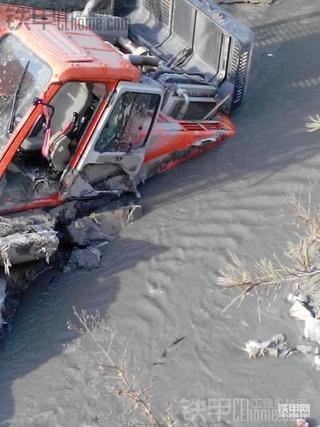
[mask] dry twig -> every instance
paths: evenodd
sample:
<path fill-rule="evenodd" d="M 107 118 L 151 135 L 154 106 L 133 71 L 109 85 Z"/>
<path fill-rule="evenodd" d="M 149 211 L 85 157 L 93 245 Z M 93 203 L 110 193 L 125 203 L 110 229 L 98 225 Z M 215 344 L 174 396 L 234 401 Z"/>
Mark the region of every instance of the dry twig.
<path fill-rule="evenodd" d="M 307 122 L 306 125 L 308 132 L 314 132 L 320 130 L 320 117 L 317 113 L 315 117 L 309 116 L 310 122 Z"/>
<path fill-rule="evenodd" d="M 170 404 L 166 409 L 166 413 L 161 419 L 156 415 L 152 405 L 150 387 L 138 387 L 135 376 L 130 369 L 130 356 L 127 348 L 125 348 L 119 360 L 115 360 L 112 349 L 115 337 L 115 333 L 100 316 L 99 312 L 93 315 L 87 313 L 84 309 L 79 314 L 74 307 L 74 313 L 79 325 L 74 325 L 69 323 L 69 329 L 74 330 L 83 337 L 89 337 L 102 357 L 102 362 L 99 367 L 100 372 L 106 381 L 114 383 L 112 389 L 112 394 L 132 403 L 135 410 L 137 411 L 148 420 L 148 426 L 153 427 L 173 427 L 175 423 Z M 98 328 L 102 333 L 98 334 Z"/>
<path fill-rule="evenodd" d="M 268 294 L 271 287 L 276 287 L 272 299 L 275 298 L 282 284 L 291 283 L 298 280 L 303 281 L 310 279 L 320 279 L 320 219 L 319 212 L 312 212 L 311 194 L 308 194 L 308 203 L 304 203 L 301 196 L 298 197 L 294 194 L 289 194 L 288 199 L 289 203 L 293 208 L 295 212 L 295 217 L 304 225 L 302 234 L 297 234 L 298 240 L 296 243 L 289 242 L 284 254 L 288 261 L 287 263 L 283 263 L 275 254 L 272 259 L 263 259 L 258 261 L 250 271 L 243 262 L 238 259 L 235 255 L 231 254 L 231 262 L 225 271 L 221 271 L 218 280 L 218 284 L 224 287 L 231 288 L 239 288 L 240 292 L 228 305 L 224 310 L 225 311 L 236 303 L 241 304 L 246 296 L 254 290 L 258 297 L 259 319 L 261 315 L 260 309 L 261 299 L 261 293 L 257 290 L 267 289 Z"/>

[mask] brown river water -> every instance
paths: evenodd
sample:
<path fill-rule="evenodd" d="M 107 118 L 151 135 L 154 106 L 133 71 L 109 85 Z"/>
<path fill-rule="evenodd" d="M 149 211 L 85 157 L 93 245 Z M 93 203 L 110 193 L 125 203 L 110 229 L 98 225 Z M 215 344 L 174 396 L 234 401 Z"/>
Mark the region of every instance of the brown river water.
<path fill-rule="evenodd" d="M 294 228 L 286 198 L 288 191 L 300 191 L 312 183 L 315 204 L 319 204 L 320 158 L 320 133 L 306 133 L 305 124 L 309 116 L 320 112 L 320 0 L 278 0 L 271 6 L 234 5 L 227 7 L 256 32 L 256 45 L 248 101 L 233 117 L 239 132 L 236 137 L 220 148 L 190 162 L 169 173 L 152 179 L 141 188 L 145 217 L 125 228 L 120 238 L 103 248 L 103 260 L 98 270 L 73 272 L 57 276 L 47 274 L 39 279 L 26 294 L 13 322 L 13 329 L 0 344 L 0 427 L 31 427 L 128 426 L 132 420 L 124 411 L 122 402 L 106 392 L 97 379 L 98 354 L 90 342 L 80 347 L 74 342 L 75 334 L 67 328 L 67 322 L 73 319 L 73 307 L 99 313 L 117 330 L 116 342 L 126 342 L 135 359 L 139 383 L 152 384 L 153 403 L 160 414 L 169 400 L 181 426 L 187 418 L 196 426 L 264 427 L 269 425 L 292 426 L 292 422 L 240 419 L 226 410 L 221 423 L 210 419 L 209 402 L 231 404 L 242 398 L 250 402 L 305 401 L 311 405 L 312 415 L 320 420 L 320 373 L 315 371 L 307 357 L 298 356 L 285 360 L 270 358 L 249 361 L 242 349 L 244 342 L 252 338 L 267 339 L 279 332 L 285 333 L 291 343 L 303 343 L 300 329 L 288 315 L 288 307 L 281 295 L 268 312 L 262 308 L 262 323 L 258 322 L 256 300 L 250 297 L 241 307 L 221 312 L 235 294 L 217 287 L 218 272 L 228 262 L 230 250 L 249 264 L 258 258 L 280 253 L 292 236 Z M 190 403 L 195 403 L 197 417 L 191 420 Z"/>

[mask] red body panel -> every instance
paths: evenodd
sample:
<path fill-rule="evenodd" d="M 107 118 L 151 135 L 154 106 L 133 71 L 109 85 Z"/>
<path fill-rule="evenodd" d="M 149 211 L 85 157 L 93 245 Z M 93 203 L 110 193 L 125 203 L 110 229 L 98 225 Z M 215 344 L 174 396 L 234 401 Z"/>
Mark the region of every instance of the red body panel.
<path fill-rule="evenodd" d="M 217 115 L 215 121 L 207 122 L 199 122 L 177 121 L 161 113 L 154 130 L 146 152 L 145 163 L 153 161 L 164 156 L 170 156 L 177 152 L 186 150 L 187 148 L 200 141 L 213 140 L 218 143 L 229 137 L 234 136 L 235 132 L 234 126 L 229 119 L 221 114 Z"/>
<path fill-rule="evenodd" d="M 65 202 L 62 198 L 60 193 L 56 193 L 52 195 L 52 196 L 32 201 L 31 202 L 26 204 L 22 204 L 18 206 L 14 206 L 10 207 L 10 205 L 5 207 L 4 209 L 0 208 L 0 215 L 6 215 L 14 213 L 23 212 L 38 209 L 49 208 L 53 208 L 61 205 Z"/>

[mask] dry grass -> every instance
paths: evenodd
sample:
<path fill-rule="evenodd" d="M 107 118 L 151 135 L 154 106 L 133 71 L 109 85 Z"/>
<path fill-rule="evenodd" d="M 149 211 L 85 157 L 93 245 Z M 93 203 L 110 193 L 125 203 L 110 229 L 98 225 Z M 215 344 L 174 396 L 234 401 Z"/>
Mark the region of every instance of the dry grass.
<path fill-rule="evenodd" d="M 320 212 L 312 210 L 311 196 L 309 192 L 304 202 L 301 195 L 289 194 L 288 201 L 293 210 L 297 225 L 296 242 L 289 242 L 281 257 L 287 260 L 284 262 L 280 261 L 279 257 L 275 255 L 270 259 L 261 259 L 250 269 L 240 260 L 234 255 L 230 253 L 231 261 L 226 270 L 220 272 L 218 280 L 218 284 L 227 288 L 236 288 L 240 291 L 225 309 L 224 311 L 228 309 L 235 304 L 240 305 L 246 296 L 254 292 L 257 296 L 258 300 L 259 319 L 260 317 L 260 302 L 266 294 L 269 298 L 270 302 L 275 299 L 281 285 L 286 284 L 292 284 L 298 281 L 304 283 L 312 279 L 314 284 L 318 284 L 320 280 Z"/>
<path fill-rule="evenodd" d="M 174 427 L 176 423 L 169 403 L 163 416 L 159 417 L 155 412 L 152 402 L 151 386 L 139 386 L 135 373 L 135 368 L 132 364 L 132 359 L 126 345 L 122 350 L 120 355 L 113 349 L 114 345 L 116 333 L 98 313 L 92 315 L 83 310 L 79 313 L 74 309 L 76 324 L 68 323 L 69 329 L 73 330 L 82 338 L 89 338 L 95 349 L 97 361 L 97 368 L 101 377 L 106 384 L 110 393 L 123 401 L 130 404 L 132 409 L 139 416 L 145 419 L 148 427 Z M 130 421 L 130 425 L 141 425 L 140 422 Z M 127 418 L 133 418 L 133 415 Z"/>
<path fill-rule="evenodd" d="M 307 122 L 306 125 L 308 132 L 315 132 L 320 130 L 320 116 L 318 113 L 315 117 L 309 116 L 310 122 Z"/>

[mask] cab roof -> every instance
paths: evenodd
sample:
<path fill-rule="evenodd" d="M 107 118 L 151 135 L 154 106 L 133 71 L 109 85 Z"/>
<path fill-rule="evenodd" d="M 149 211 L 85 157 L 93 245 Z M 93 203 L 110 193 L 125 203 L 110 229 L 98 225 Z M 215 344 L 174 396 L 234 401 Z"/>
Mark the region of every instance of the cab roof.
<path fill-rule="evenodd" d="M 122 54 L 111 44 L 102 40 L 98 35 L 89 29 L 81 28 L 75 28 L 75 22 L 68 20 L 66 14 L 63 19 L 52 14 L 53 15 L 46 15 L 46 19 L 37 20 L 29 18 L 25 20 L 15 27 L 11 25 L 11 30 L 7 30 L 18 37 L 28 48 L 32 50 L 53 69 L 53 76 L 55 80 L 63 81 L 67 80 L 100 81 L 120 80 L 127 81 L 139 81 L 141 73 L 139 69 L 126 60 Z"/>

